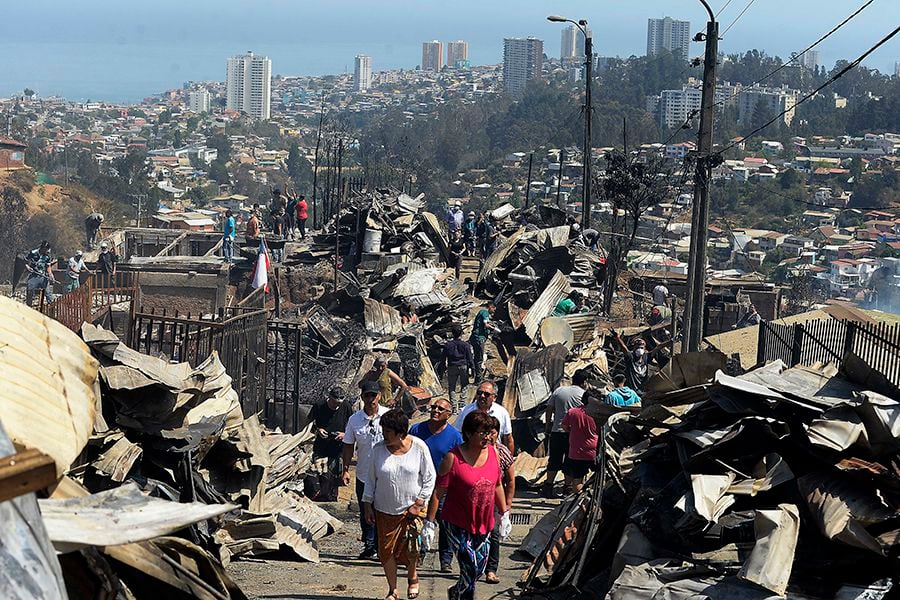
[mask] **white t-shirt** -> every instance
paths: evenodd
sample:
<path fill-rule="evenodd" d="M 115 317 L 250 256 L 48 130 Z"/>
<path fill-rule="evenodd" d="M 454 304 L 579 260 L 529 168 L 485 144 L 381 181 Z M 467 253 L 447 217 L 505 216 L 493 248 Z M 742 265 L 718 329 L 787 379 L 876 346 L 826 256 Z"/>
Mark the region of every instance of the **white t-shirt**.
<path fill-rule="evenodd" d="M 373 447 L 383 439 L 380 423 L 380 417 L 390 409 L 379 404 L 376 416 L 370 417 L 361 409 L 350 416 L 345 431 L 343 442 L 351 445 L 356 443 L 357 463 L 356 478 L 364 483 L 369 471 L 369 466 Z"/>
<path fill-rule="evenodd" d="M 435 487 L 436 474 L 427 445 L 421 439 L 409 435 L 413 446 L 404 454 L 394 456 L 382 441 L 374 446 L 362 498 L 362 502 L 373 502 L 375 510 L 391 515 L 399 515 L 403 513 L 418 500 L 427 503 Z"/>
<path fill-rule="evenodd" d="M 491 416 L 497 418 L 500 423 L 500 435 L 512 435 L 512 430 L 511 419 L 509 413 L 501 404 L 494 402 L 491 406 L 488 412 Z M 462 432 L 462 426 L 466 416 L 477 409 L 477 402 L 472 402 L 463 408 L 459 414 L 455 422 L 455 427 Z"/>

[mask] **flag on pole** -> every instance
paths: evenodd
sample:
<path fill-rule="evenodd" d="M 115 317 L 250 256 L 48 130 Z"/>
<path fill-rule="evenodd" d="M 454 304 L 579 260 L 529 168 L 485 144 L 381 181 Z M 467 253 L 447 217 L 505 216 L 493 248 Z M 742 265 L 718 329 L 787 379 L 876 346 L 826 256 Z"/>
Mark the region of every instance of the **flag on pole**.
<path fill-rule="evenodd" d="M 266 246 L 263 238 L 260 239 L 258 258 L 253 272 L 252 281 L 252 286 L 255 290 L 261 287 L 265 287 L 265 293 L 268 293 L 268 271 L 270 266 L 270 262 Z"/>

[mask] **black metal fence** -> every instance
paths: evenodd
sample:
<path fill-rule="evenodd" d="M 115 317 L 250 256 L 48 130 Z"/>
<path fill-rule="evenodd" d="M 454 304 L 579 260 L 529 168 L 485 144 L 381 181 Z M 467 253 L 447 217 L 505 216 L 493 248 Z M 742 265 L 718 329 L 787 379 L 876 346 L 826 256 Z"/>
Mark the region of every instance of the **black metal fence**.
<path fill-rule="evenodd" d="M 301 417 L 300 413 L 303 358 L 303 336 L 306 326 L 290 322 L 271 320 L 268 324 L 266 388 L 265 393 L 266 400 L 263 415 L 264 421 L 272 427 L 279 426 L 284 432 L 293 433 L 299 432 Z"/>
<path fill-rule="evenodd" d="M 267 345 L 267 311 L 263 309 L 250 310 L 246 309 L 222 310 L 216 320 L 188 315 L 169 314 L 165 311 L 135 312 L 127 343 L 132 348 L 143 353 L 196 366 L 208 357 L 213 350 L 217 351 L 226 371 L 232 379 L 245 414 L 260 413 L 265 417 L 266 407 L 265 397 Z"/>
<path fill-rule="evenodd" d="M 900 387 L 900 323 L 868 323 L 828 319 L 787 325 L 763 321 L 759 327 L 757 363 L 780 360 L 790 367 L 797 365 L 811 365 L 815 363 L 833 363 L 839 367 L 848 353 L 857 356 L 872 369 L 885 377 L 892 385 Z"/>

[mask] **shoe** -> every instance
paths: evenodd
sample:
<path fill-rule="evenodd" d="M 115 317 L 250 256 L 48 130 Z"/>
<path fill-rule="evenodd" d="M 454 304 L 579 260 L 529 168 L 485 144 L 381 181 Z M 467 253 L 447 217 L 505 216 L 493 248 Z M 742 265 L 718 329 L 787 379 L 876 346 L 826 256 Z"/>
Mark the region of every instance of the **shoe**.
<path fill-rule="evenodd" d="M 441 563 L 440 566 L 440 572 L 443 573 L 451 573 L 452 571 L 452 567 L 451 563 Z"/>
<path fill-rule="evenodd" d="M 499 584 L 500 580 L 495 573 L 487 573 L 485 576 L 485 582 L 489 584 Z"/>
<path fill-rule="evenodd" d="M 374 559 L 377 555 L 377 549 L 373 548 L 366 548 L 358 555 L 358 559 L 364 560 L 369 559 Z"/>

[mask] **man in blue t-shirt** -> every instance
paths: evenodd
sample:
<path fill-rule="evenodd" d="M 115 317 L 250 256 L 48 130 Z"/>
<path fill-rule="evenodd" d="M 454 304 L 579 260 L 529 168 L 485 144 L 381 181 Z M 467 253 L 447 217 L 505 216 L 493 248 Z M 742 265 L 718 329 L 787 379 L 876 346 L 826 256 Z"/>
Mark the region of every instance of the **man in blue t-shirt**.
<path fill-rule="evenodd" d="M 450 450 L 463 442 L 460 432 L 452 425 L 448 421 L 451 415 L 451 409 L 449 401 L 443 398 L 437 398 L 431 403 L 429 420 L 415 424 L 410 429 L 410 434 L 423 440 L 429 449 L 435 469 L 439 467 L 445 456 Z M 447 573 L 451 571 L 451 567 L 453 552 L 449 542 L 446 529 L 439 517 L 438 522 L 440 526 L 438 538 L 438 548 L 441 572 Z"/>
<path fill-rule="evenodd" d="M 233 245 L 235 237 L 236 222 L 232 211 L 230 210 L 226 210 L 223 230 L 223 256 L 225 261 L 229 264 L 233 262 Z"/>
<path fill-rule="evenodd" d="M 626 386 L 626 378 L 624 374 L 616 374 L 613 378 L 615 389 L 607 393 L 605 400 L 607 404 L 620 407 L 636 405 L 641 403 L 641 399 L 638 393 Z"/>

